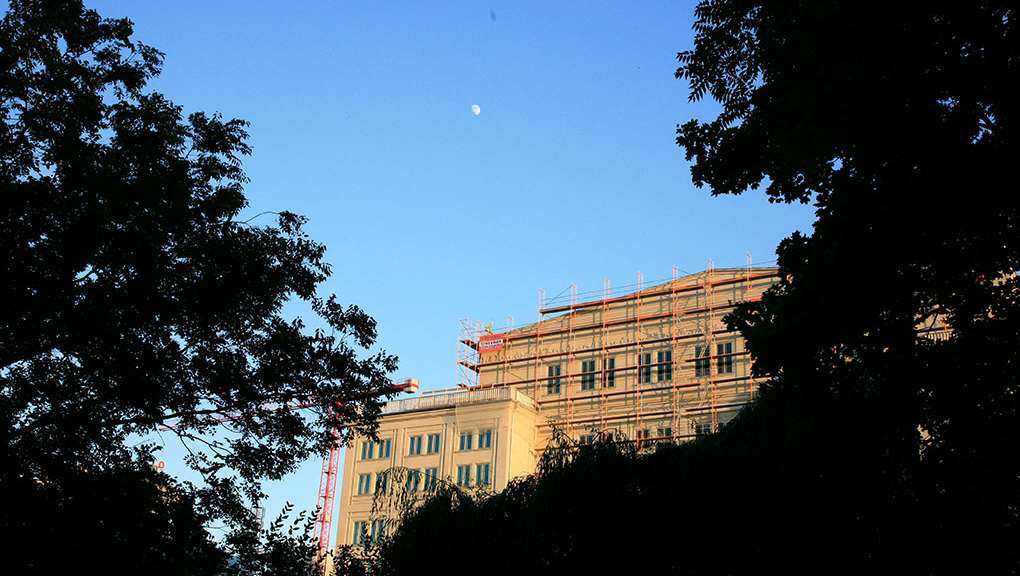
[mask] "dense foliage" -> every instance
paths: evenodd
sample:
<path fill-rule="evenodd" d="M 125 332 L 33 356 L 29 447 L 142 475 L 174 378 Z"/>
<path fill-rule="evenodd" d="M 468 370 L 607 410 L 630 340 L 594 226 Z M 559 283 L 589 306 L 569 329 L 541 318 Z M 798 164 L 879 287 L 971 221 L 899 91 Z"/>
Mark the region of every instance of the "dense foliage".
<path fill-rule="evenodd" d="M 844 496 L 861 500 L 858 516 L 871 544 L 847 551 L 868 563 L 892 556 L 917 571 L 936 572 L 962 557 L 961 546 L 1012 572 L 1020 568 L 1014 547 L 997 543 L 1017 540 L 1020 494 L 1020 429 L 1017 418 L 1020 376 L 1020 278 L 1020 205 L 1010 161 L 1018 152 L 1016 80 L 1020 77 L 1020 48 L 1014 3 L 1005 1 L 939 1 L 845 3 L 710 1 L 699 5 L 695 49 L 680 54 L 678 76 L 690 80 L 694 99 L 708 93 L 722 103 L 723 113 L 711 123 L 689 122 L 678 129 L 678 141 L 694 161 L 694 183 L 711 187 L 713 194 L 738 193 L 760 186 L 777 201 L 814 201 L 819 210 L 812 234 L 788 237 L 777 250 L 783 280 L 759 302 L 741 306 L 728 322 L 745 336 L 759 373 L 773 377 L 771 385 L 831 404 L 830 412 L 857 423 L 842 431 L 831 430 L 831 450 L 857 452 L 860 486 Z M 927 329 L 944 320 L 953 330 L 948 338 L 931 340 Z"/>
<path fill-rule="evenodd" d="M 382 352 L 362 357 L 375 338 L 375 322 L 359 309 L 316 294 L 330 272 L 322 247 L 301 231 L 304 218 L 288 213 L 238 220 L 246 204 L 240 157 L 248 153 L 244 121 L 196 112 L 185 118 L 180 107 L 145 86 L 160 70 L 162 53 L 132 40 L 130 21 L 104 19 L 77 1 L 13 0 L 0 25 L 0 250 L 5 278 L 0 286 L 0 464 L 0 523 L 16 556 L 10 569 L 18 573 L 51 573 L 73 560 L 116 571 L 211 572 L 229 554 L 240 557 L 259 553 L 248 505 L 261 497 L 259 479 L 279 478 L 309 454 L 322 453 L 333 440 L 330 430 L 343 420 L 343 435 L 371 431 L 382 399 L 359 394 L 384 386 L 396 359 Z M 154 445 L 137 443 L 165 425 L 163 436 L 188 445 L 191 465 L 206 477 L 203 485 L 179 484 L 150 469 Z M 300 319 L 285 318 L 281 307 L 290 300 L 304 300 L 324 329 L 310 331 Z M 225 527 L 227 548 L 212 544 L 202 526 L 213 520 Z M 303 411 L 276 409 L 293 401 L 312 405 Z"/>
<path fill-rule="evenodd" d="M 698 5 L 694 50 L 679 53 L 678 77 L 689 81 L 693 101 L 709 95 L 722 105 L 718 119 L 678 125 L 677 142 L 688 151 L 694 182 L 720 195 L 762 188 L 774 202 L 814 202 L 818 216 L 811 234 L 795 233 L 777 248 L 782 281 L 760 301 L 739 306 L 726 322 L 744 335 L 759 376 L 768 377 L 760 396 L 720 433 L 644 455 L 610 442 L 568 451 L 533 478 L 521 480 L 496 497 L 476 501 L 447 491 L 410 517 L 376 561 L 395 572 L 454 572 L 480 565 L 515 573 L 605 572 L 619 565 L 646 572 L 753 574 L 762 571 L 865 574 L 1017 573 L 1020 533 L 1020 428 L 1017 416 L 1020 376 L 1020 199 L 1010 170 L 1018 149 L 1016 83 L 1020 58 L 1014 2 L 998 1 L 842 2 L 707 0 Z"/>
<path fill-rule="evenodd" d="M 872 574 L 878 564 L 864 558 L 875 545 L 858 515 L 860 499 L 845 498 L 860 488 L 859 454 L 830 450 L 832 429 L 851 422 L 802 415 L 825 412 L 829 408 L 806 400 L 800 395 L 769 390 L 766 401 L 755 403 L 717 434 L 679 445 L 665 443 L 641 448 L 617 434 L 605 434 L 592 445 L 577 445 L 560 436 L 544 454 L 536 474 L 518 479 L 497 495 L 479 494 L 446 484 L 403 520 L 395 536 L 372 547 L 362 563 L 347 562 L 340 574 L 380 573 L 385 574 L 441 574 L 483 566 L 489 574 L 639 573 L 750 574 L 774 566 L 786 572 L 860 573 L 868 565 Z"/>

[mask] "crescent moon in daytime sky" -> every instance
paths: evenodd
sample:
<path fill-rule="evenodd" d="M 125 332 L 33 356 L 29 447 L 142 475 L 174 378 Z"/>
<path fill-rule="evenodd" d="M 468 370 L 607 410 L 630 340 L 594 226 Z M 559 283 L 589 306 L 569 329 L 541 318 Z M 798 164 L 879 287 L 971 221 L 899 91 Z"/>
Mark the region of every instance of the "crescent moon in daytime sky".
<path fill-rule="evenodd" d="M 481 110 L 480 106 L 476 104 L 471 105 L 471 109 L 474 115 L 479 115 Z"/>

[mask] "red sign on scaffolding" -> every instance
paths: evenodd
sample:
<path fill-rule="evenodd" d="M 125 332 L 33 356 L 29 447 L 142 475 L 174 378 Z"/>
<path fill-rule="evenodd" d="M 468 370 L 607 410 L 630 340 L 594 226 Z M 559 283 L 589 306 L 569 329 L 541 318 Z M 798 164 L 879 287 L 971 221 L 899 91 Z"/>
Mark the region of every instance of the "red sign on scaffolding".
<path fill-rule="evenodd" d="M 478 348 L 480 353 L 492 352 L 502 350 L 504 341 L 504 336 L 503 332 L 498 334 L 487 334 L 480 337 L 478 343 Z"/>

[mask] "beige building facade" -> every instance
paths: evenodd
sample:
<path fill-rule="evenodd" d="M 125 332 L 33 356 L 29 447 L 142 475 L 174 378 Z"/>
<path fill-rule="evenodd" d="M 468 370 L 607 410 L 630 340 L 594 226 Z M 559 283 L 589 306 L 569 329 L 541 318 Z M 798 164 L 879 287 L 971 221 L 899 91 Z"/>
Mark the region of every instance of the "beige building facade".
<path fill-rule="evenodd" d="M 536 437 L 537 410 L 531 398 L 511 388 L 502 387 L 442 393 L 423 394 L 418 397 L 387 402 L 383 408 L 377 439 L 360 439 L 346 451 L 341 479 L 339 521 L 337 525 L 337 544 L 362 544 L 365 538 L 377 537 L 388 529 L 388 521 L 398 512 L 403 501 L 425 493 L 441 481 L 452 481 L 463 487 L 486 487 L 499 491 L 515 477 L 527 474 L 534 470 L 537 452 Z"/>
<path fill-rule="evenodd" d="M 485 486 L 499 492 L 515 477 L 532 473 L 540 455 L 557 430 L 580 442 L 591 442 L 600 431 L 614 431 L 635 442 L 682 441 L 717 430 L 753 398 L 757 386 L 750 372 L 750 360 L 740 334 L 727 330 L 721 319 L 738 303 L 757 299 L 778 280 L 776 268 L 746 268 L 712 269 L 683 277 L 674 272 L 674 280 L 616 296 L 605 289 L 601 297 L 581 302 L 572 296 L 569 301 L 542 306 L 540 322 L 499 333 L 462 323 L 460 369 L 467 376 L 460 390 L 388 402 L 381 416 L 378 441 L 363 439 L 347 451 L 341 481 L 337 544 L 358 544 L 384 531 L 397 506 L 387 499 L 423 493 L 439 478 L 467 487 Z"/>
<path fill-rule="evenodd" d="M 572 437 L 582 438 L 595 430 L 618 430 L 631 439 L 681 439 L 715 431 L 752 398 L 756 386 L 750 374 L 750 360 L 739 334 L 727 330 L 721 319 L 739 302 L 760 299 L 762 292 L 778 280 L 775 268 L 709 270 L 629 294 L 543 308 L 542 313 L 556 315 L 541 322 L 502 334 L 481 336 L 477 358 L 478 386 L 482 388 L 509 386 L 534 398 L 540 414 L 538 446 L 544 446 L 555 427 Z"/>

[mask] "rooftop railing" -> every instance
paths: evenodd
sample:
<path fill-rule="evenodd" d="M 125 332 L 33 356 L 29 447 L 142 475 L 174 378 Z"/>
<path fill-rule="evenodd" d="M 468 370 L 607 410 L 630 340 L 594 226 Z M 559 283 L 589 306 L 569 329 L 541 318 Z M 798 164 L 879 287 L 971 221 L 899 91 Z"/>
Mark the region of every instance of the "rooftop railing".
<path fill-rule="evenodd" d="M 458 405 L 509 400 L 515 401 L 534 409 L 535 405 L 532 398 L 510 387 L 500 387 L 496 388 L 472 389 L 450 393 L 429 395 L 423 395 L 419 397 L 386 402 L 382 409 L 382 414 L 449 407 Z"/>

